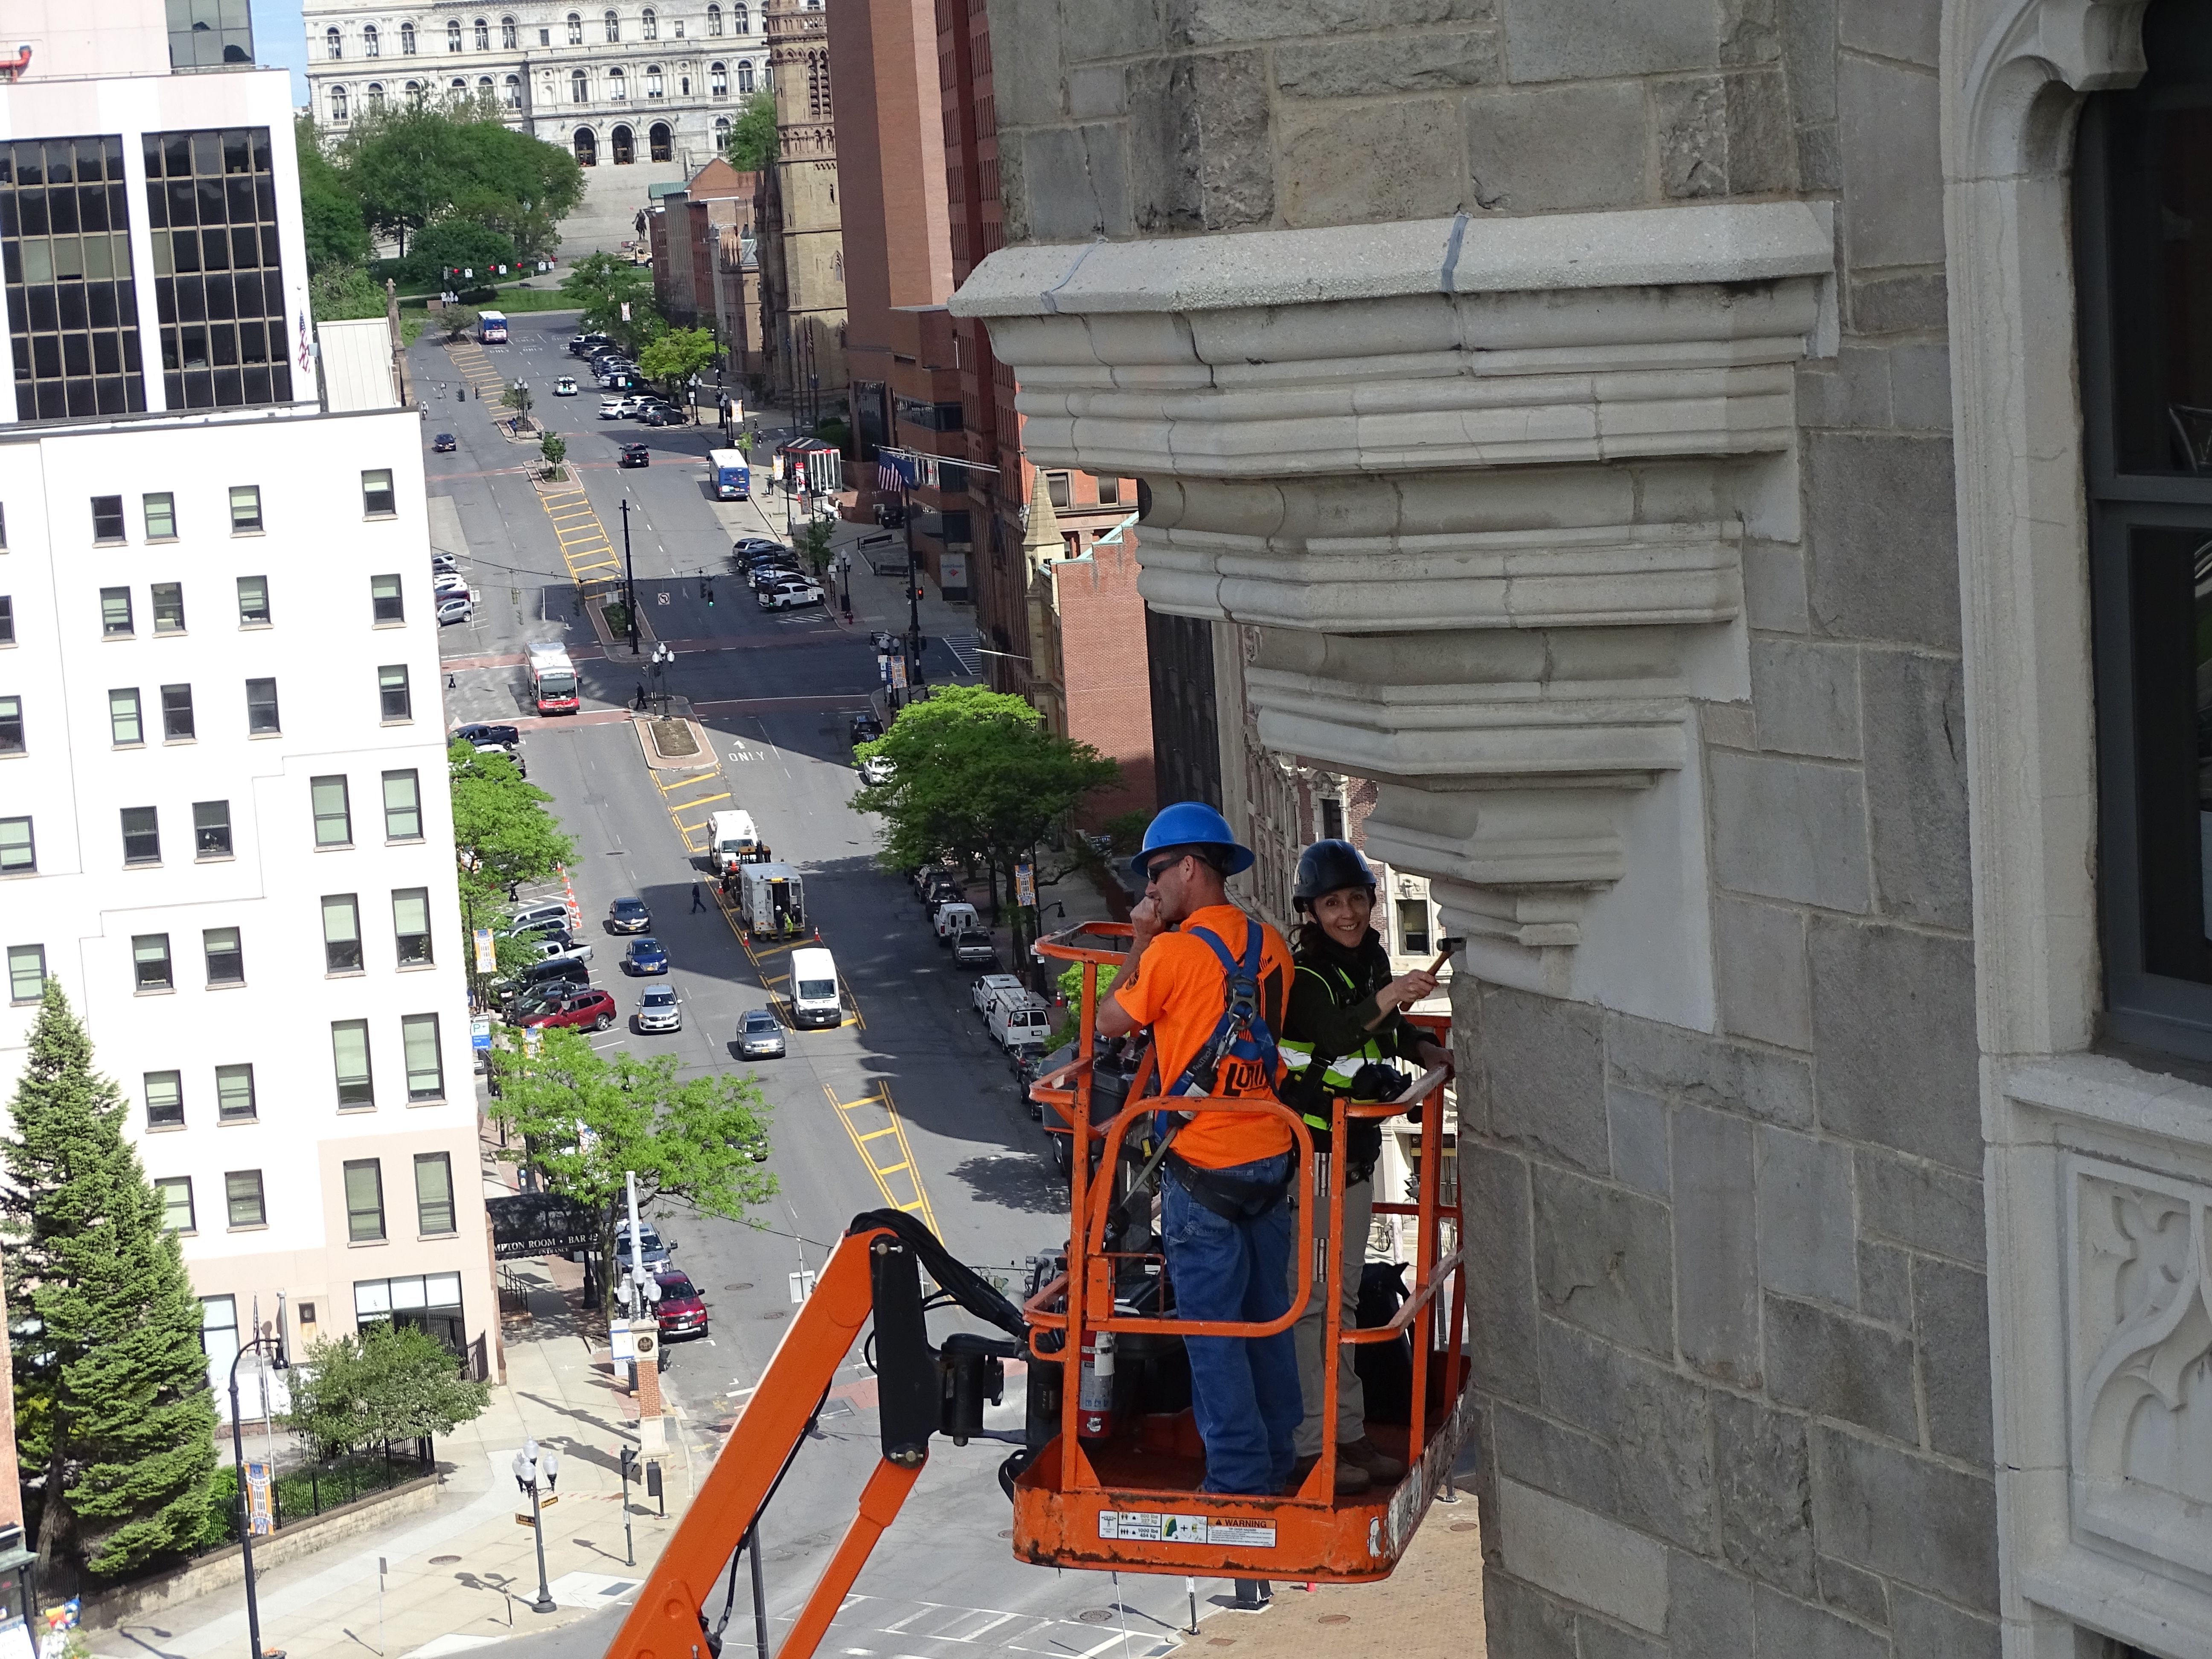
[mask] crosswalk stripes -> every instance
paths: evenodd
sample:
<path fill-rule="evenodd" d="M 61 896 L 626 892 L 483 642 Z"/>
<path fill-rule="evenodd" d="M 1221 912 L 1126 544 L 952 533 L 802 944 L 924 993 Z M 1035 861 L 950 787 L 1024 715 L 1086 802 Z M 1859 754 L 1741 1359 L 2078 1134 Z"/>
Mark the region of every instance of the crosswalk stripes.
<path fill-rule="evenodd" d="M 1123 1607 L 1114 1626 L 1103 1626 L 1089 1620 L 854 1593 L 840 1606 L 829 1627 L 846 1639 L 896 1638 L 896 1642 L 869 1647 L 845 1646 L 845 1654 L 881 1656 L 883 1659 L 952 1659 L 952 1656 L 1003 1653 L 1052 1656 L 1052 1659 L 1148 1659 L 1175 1651 L 1182 1633 L 1177 1626 L 1133 1606 Z M 772 1621 L 787 1626 L 794 1621 L 792 1614 L 775 1614 Z"/>
<path fill-rule="evenodd" d="M 539 493 L 540 503 L 552 526 L 562 556 L 573 580 L 580 586 L 590 581 L 610 580 L 620 574 L 621 566 L 610 537 L 581 487 Z"/>
<path fill-rule="evenodd" d="M 972 678 L 981 678 L 982 671 L 981 653 L 981 635 L 977 634 L 944 636 L 945 644 L 960 664 L 964 673 Z"/>
<path fill-rule="evenodd" d="M 937 1226 L 902 1122 L 891 1100 L 887 1085 L 878 1079 L 869 1092 L 853 1101 L 841 1100 L 834 1089 L 825 1083 L 823 1089 L 886 1201 L 892 1207 L 917 1216 L 935 1233 Z"/>
<path fill-rule="evenodd" d="M 467 381 L 481 398 L 495 402 L 507 392 L 508 384 L 498 367 L 481 345 L 466 340 L 447 343 L 446 349 L 459 377 Z"/>

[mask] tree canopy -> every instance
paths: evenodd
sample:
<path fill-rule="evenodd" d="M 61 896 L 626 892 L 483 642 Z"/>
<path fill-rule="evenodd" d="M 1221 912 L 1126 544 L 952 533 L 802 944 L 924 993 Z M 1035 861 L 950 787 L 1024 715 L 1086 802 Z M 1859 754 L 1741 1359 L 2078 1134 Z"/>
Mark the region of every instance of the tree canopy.
<path fill-rule="evenodd" d="M 713 366 L 720 350 L 711 329 L 696 328 L 672 328 L 648 341 L 639 357 L 639 367 L 647 379 L 661 384 L 672 398 L 680 401 L 684 390 L 692 376 Z"/>
<path fill-rule="evenodd" d="M 290 1385 L 294 1408 L 284 1419 L 287 1427 L 307 1436 L 319 1457 L 330 1458 L 357 1447 L 446 1434 L 483 1413 L 489 1402 L 489 1385 L 466 1377 L 452 1352 L 421 1328 L 380 1322 L 364 1325 L 357 1332 L 310 1345 Z"/>
<path fill-rule="evenodd" d="M 775 161 L 779 145 L 774 94 L 764 88 L 750 95 L 732 124 L 724 152 L 739 172 L 764 172 Z"/>
<path fill-rule="evenodd" d="M 544 806 L 553 797 L 527 782 L 511 757 L 481 752 L 458 739 L 449 745 L 449 780 L 464 927 L 492 927 L 514 884 L 545 879 L 574 856 L 574 843 Z M 518 969 L 532 957 L 520 940 L 500 939 L 499 968 L 503 973 Z"/>
<path fill-rule="evenodd" d="M 201 1338 L 202 1310 L 162 1206 L 123 1131 L 130 1107 L 115 1083 L 93 1071 L 91 1042 L 56 980 L 48 978 L 11 1108 L 15 1136 L 0 1143 L 7 1179 L 0 1198 L 9 1224 L 9 1279 L 19 1306 L 27 1304 L 37 1326 L 13 1347 L 25 1472 L 43 1471 L 46 1500 L 39 1532 L 40 1585 L 58 1588 L 82 1565 L 105 1578 L 186 1553 L 201 1534 L 209 1510 L 216 1417 Z"/>
<path fill-rule="evenodd" d="M 323 150 L 313 120 L 303 116 L 295 121 L 295 140 L 308 265 L 311 273 L 359 265 L 370 258 L 371 243 L 362 205 L 348 174 Z"/>
<path fill-rule="evenodd" d="M 654 304 L 650 271 L 614 254 L 594 252 L 572 262 L 561 289 L 582 310 L 582 326 L 587 331 L 605 332 L 633 355 L 640 352 L 666 327 Z"/>
<path fill-rule="evenodd" d="M 600 1261 L 611 1261 L 617 1223 L 626 1211 L 625 1172 L 635 1172 L 641 1206 L 664 1198 L 681 1199 L 708 1214 L 735 1220 L 776 1193 L 775 1177 L 763 1168 L 769 1109 L 752 1078 L 712 1072 L 683 1079 L 674 1054 L 599 1054 L 581 1032 L 556 1027 L 526 1034 L 538 1041 L 532 1055 L 522 1033 L 506 1030 L 493 1056 L 501 1092 L 492 1109 L 496 1119 L 520 1133 L 548 1189 L 594 1210 L 599 1220 Z M 603 1284 L 603 1306 L 611 1305 L 612 1285 Z"/>

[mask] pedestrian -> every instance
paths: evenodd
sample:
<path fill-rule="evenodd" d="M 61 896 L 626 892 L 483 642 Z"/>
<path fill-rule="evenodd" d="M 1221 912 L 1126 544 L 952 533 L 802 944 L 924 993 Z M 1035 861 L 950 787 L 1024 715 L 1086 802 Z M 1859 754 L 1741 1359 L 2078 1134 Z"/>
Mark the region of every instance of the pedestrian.
<path fill-rule="evenodd" d="M 1302 1112 L 1317 1155 L 1332 1152 L 1333 1099 L 1388 1100 L 1401 1093 L 1407 1079 L 1387 1061 L 1404 1058 L 1425 1066 L 1449 1067 L 1449 1053 L 1404 1019 L 1402 1008 L 1434 991 L 1436 976 L 1421 969 L 1393 978 L 1388 952 L 1371 924 L 1377 881 L 1362 854 L 1346 840 L 1316 842 L 1300 856 L 1291 901 L 1304 919 L 1292 939 L 1296 967 L 1280 1044 L 1294 1074 L 1283 1093 Z M 1351 1121 L 1342 1156 L 1343 1231 L 1331 1257 L 1343 1328 L 1353 1328 L 1374 1201 L 1372 1175 L 1383 1144 L 1381 1120 L 1364 1117 Z M 1382 1451 L 1366 1433 L 1364 1389 L 1347 1347 L 1337 1349 L 1336 1493 L 1344 1495 L 1398 1481 L 1406 1464 Z M 1319 1285 L 1294 1328 L 1304 1412 L 1297 1438 L 1293 1482 L 1303 1482 L 1322 1452 L 1326 1289 Z M 1328 1196 L 1319 1156 L 1310 1192 L 1317 1231 L 1326 1225 Z"/>
<path fill-rule="evenodd" d="M 1281 1073 L 1274 1043 L 1294 969 L 1281 934 L 1229 902 L 1223 883 L 1255 861 L 1218 811 L 1199 802 L 1167 806 L 1152 821 L 1132 870 L 1146 882 L 1146 896 L 1132 910 L 1133 942 L 1112 994 L 1097 1009 L 1097 1032 L 1109 1038 L 1151 1027 L 1165 1096 L 1267 1098 Z M 1292 1174 L 1292 1134 L 1274 1114 L 1199 1110 L 1174 1115 L 1162 1183 L 1162 1238 L 1179 1319 L 1259 1323 L 1279 1319 L 1288 1310 L 1291 1236 L 1285 1198 Z M 1206 1457 L 1203 1491 L 1250 1496 L 1281 1493 L 1293 1472 L 1295 1432 L 1303 1415 L 1295 1349 L 1288 1329 L 1263 1338 L 1186 1337 L 1194 1417 Z"/>
<path fill-rule="evenodd" d="M 646 692 L 641 682 L 637 682 L 635 687 L 634 707 L 641 712 L 645 706 Z"/>
<path fill-rule="evenodd" d="M 701 885 L 696 879 L 691 887 L 691 911 L 695 913 L 706 908 L 702 892 Z"/>

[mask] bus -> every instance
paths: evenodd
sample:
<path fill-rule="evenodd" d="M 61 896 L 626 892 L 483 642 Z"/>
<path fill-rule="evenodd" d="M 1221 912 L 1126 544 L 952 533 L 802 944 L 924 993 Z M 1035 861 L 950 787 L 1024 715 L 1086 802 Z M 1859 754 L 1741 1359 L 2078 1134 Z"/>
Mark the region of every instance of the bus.
<path fill-rule="evenodd" d="M 535 708 L 540 714 L 576 712 L 579 707 L 577 675 L 574 665 L 561 641 L 531 643 L 528 647 L 528 669 L 531 693 Z"/>
<path fill-rule="evenodd" d="M 744 453 L 738 449 L 711 449 L 708 457 L 716 500 L 750 499 L 750 471 Z"/>
<path fill-rule="evenodd" d="M 508 322 L 503 313 L 495 310 L 484 310 L 479 313 L 479 343 L 483 344 L 505 343 L 508 339 Z"/>

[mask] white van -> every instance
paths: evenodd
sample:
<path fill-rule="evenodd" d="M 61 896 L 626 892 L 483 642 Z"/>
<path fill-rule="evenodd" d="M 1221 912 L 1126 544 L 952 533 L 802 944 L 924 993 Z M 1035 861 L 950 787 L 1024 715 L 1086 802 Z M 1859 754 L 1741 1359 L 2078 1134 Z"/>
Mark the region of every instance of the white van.
<path fill-rule="evenodd" d="M 1002 994 L 992 1002 L 986 1017 L 988 1028 L 993 1039 L 1007 1050 L 1025 1049 L 1042 1051 L 1052 1032 L 1053 1022 L 1048 1005 L 1035 993 L 1025 992 L 1019 994 Z"/>
<path fill-rule="evenodd" d="M 789 997 L 793 1024 L 801 1028 L 840 1026 L 844 1019 L 836 968 L 830 951 L 817 946 L 795 950 L 790 955 L 791 974 Z"/>

